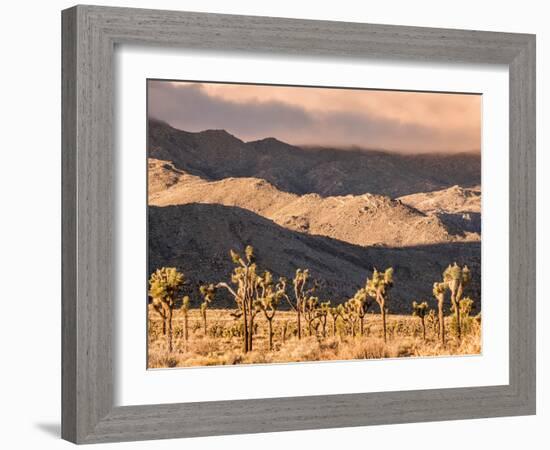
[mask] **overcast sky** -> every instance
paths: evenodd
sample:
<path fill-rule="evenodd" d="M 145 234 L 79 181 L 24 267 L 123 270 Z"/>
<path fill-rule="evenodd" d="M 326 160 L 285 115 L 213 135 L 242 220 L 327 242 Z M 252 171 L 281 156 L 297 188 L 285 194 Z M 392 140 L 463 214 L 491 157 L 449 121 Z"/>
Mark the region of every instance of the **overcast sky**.
<path fill-rule="evenodd" d="M 175 128 L 194 132 L 209 129 L 224 129 L 244 141 L 248 141 L 272 137 L 296 145 L 313 145 L 347 147 L 354 146 L 408 152 L 440 152 L 479 151 L 481 144 L 481 95 L 471 95 L 319 88 L 157 81 L 149 80 L 148 93 L 149 117 L 166 121 Z"/>

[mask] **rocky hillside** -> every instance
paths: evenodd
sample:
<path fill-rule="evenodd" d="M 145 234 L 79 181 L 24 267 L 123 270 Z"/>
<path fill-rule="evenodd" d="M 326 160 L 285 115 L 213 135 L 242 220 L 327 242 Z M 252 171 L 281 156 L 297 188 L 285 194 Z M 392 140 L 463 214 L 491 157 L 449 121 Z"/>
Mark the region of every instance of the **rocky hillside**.
<path fill-rule="evenodd" d="M 480 154 L 466 153 L 449 155 L 439 154 L 426 154 L 408 155 L 369 150 L 348 150 L 324 148 L 299 148 L 272 138 L 251 142 L 244 142 L 223 130 L 211 130 L 195 133 L 178 130 L 162 122 L 149 120 L 149 158 L 171 161 L 175 167 L 207 180 L 219 180 L 231 177 L 251 177 L 264 179 L 282 191 L 298 194 L 316 193 L 322 196 L 360 195 L 366 193 L 385 195 L 393 198 L 410 194 L 439 190 L 455 185 L 469 187 L 480 185 Z"/>
<path fill-rule="evenodd" d="M 400 197 L 402 202 L 421 211 L 428 213 L 441 211 L 445 211 L 451 213 L 481 213 L 481 190 L 479 186 L 468 188 L 464 188 L 456 185 L 447 189 L 431 192 L 423 192 Z"/>
<path fill-rule="evenodd" d="M 450 188 L 438 191 L 413 194 L 399 198 L 400 201 L 428 215 L 436 217 L 447 226 L 459 230 L 470 237 L 481 233 L 481 190 L 479 186 L 471 188 L 465 188 L 455 185 Z"/>
<path fill-rule="evenodd" d="M 298 195 L 281 191 L 265 180 L 256 178 L 229 178 L 218 181 L 207 181 L 175 168 L 171 162 L 149 159 L 149 204 L 157 206 L 178 205 L 197 203 L 233 206 L 248 210 L 272 221 L 285 228 L 309 234 L 325 236 L 353 244 L 364 246 L 371 245 L 406 246 L 457 241 L 466 239 L 477 240 L 478 236 L 471 233 L 465 233 L 455 225 L 445 224 L 436 214 L 426 214 L 400 201 L 383 196 L 370 194 L 323 197 L 317 194 Z"/>

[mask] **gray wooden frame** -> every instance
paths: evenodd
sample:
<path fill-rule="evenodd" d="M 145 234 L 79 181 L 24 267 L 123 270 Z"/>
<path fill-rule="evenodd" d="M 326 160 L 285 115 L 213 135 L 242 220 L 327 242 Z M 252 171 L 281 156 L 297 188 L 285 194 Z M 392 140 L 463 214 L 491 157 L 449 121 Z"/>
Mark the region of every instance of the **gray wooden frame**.
<path fill-rule="evenodd" d="M 379 424 L 535 414 L 535 39 L 534 35 L 319 21 L 87 6 L 76 6 L 62 12 L 62 210 L 62 438 L 78 443 L 86 443 L 357 426 Z M 148 44 L 197 49 L 353 58 L 370 57 L 426 61 L 504 64 L 509 68 L 510 96 L 510 280 L 509 385 L 498 386 L 248 400 L 114 407 L 112 355 L 114 295 L 113 222 L 115 203 L 113 173 L 114 150 L 113 137 L 113 51 L 116 43 Z"/>

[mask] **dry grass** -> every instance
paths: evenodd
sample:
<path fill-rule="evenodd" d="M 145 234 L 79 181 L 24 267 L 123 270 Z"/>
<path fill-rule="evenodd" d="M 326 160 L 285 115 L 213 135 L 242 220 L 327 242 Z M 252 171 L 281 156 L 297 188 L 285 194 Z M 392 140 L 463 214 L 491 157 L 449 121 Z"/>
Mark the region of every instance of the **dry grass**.
<path fill-rule="evenodd" d="M 155 368 L 293 362 L 362 359 L 456 355 L 473 355 L 481 353 L 481 327 L 475 319 L 469 319 L 461 343 L 456 339 L 451 317 L 446 317 L 447 345 L 442 348 L 434 329 L 428 324 L 426 342 L 422 337 L 420 322 L 417 317 L 398 315 L 388 315 L 388 342 L 383 342 L 380 318 L 378 314 L 367 314 L 364 336 L 351 337 L 344 334 L 339 326 L 334 337 L 331 322 L 327 320 L 326 337 L 322 337 L 322 331 L 320 327 L 315 335 L 303 337 L 299 341 L 296 336 L 295 314 L 285 311 L 277 312 L 274 322 L 274 349 L 269 351 L 267 323 L 259 314 L 255 321 L 257 328 L 254 338 L 253 351 L 244 354 L 241 349 L 241 337 L 235 335 L 237 322 L 229 314 L 230 310 L 220 309 L 207 310 L 208 323 L 206 336 L 202 327 L 202 320 L 198 310 L 189 310 L 189 341 L 185 343 L 183 329 L 183 314 L 179 309 L 174 312 L 173 326 L 174 330 L 174 351 L 168 354 L 166 337 L 162 333 L 161 319 L 154 310 L 150 308 L 148 327 L 148 367 Z M 287 325 L 286 339 L 283 343 L 282 332 L 285 321 Z"/>

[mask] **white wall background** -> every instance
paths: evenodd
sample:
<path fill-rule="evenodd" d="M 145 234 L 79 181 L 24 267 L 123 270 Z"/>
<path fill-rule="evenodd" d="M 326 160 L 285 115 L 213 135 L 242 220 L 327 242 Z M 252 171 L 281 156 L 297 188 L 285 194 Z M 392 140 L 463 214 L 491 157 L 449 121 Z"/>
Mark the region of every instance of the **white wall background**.
<path fill-rule="evenodd" d="M 4 2 L 0 24 L 2 67 L 0 71 L 1 176 L 2 219 L 0 223 L 0 273 L 2 306 L 0 320 L 2 370 L 0 376 L 1 445 L 5 448 L 67 448 L 71 445 L 59 439 L 60 397 L 60 38 L 60 10 L 73 5 L 69 0 Z M 98 2 L 110 5 L 379 23 L 537 33 L 538 216 L 538 230 L 549 227 L 548 207 L 542 208 L 550 182 L 542 177 L 550 168 L 542 150 L 548 142 L 548 132 L 542 126 L 550 121 L 548 49 L 550 38 L 545 2 L 533 0 L 513 1 L 462 1 L 458 2 L 391 0 L 383 2 L 360 2 L 352 0 L 332 2 L 284 0 L 270 1 L 245 0 L 125 1 Z M 548 443 L 548 433 L 544 425 L 550 422 L 550 395 L 543 379 L 549 358 L 548 349 L 549 333 L 543 330 L 549 309 L 544 306 L 542 286 L 538 285 L 538 416 L 524 417 L 282 433 L 119 444 L 117 448 L 175 448 L 204 449 L 220 447 L 246 449 L 308 446 L 323 449 L 333 449 L 345 445 L 416 449 L 435 448 L 442 441 L 446 449 L 483 448 L 515 449 L 519 447 L 542 448 Z M 539 281 L 550 276 L 542 258 L 548 249 L 548 240 L 539 232 L 538 241 Z"/>

